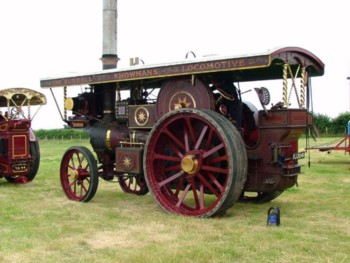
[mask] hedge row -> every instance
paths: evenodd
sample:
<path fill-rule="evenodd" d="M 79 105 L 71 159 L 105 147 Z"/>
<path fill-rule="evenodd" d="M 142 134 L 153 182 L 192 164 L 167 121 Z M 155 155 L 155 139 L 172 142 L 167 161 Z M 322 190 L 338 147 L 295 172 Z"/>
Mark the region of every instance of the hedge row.
<path fill-rule="evenodd" d="M 313 117 L 315 126 L 316 126 L 321 134 L 326 135 L 333 135 L 346 134 L 348 131 L 348 123 L 350 120 L 350 113 L 348 112 L 343 112 L 345 113 L 340 113 L 337 117 L 333 118 L 329 117 L 328 115 L 322 114 L 314 114 Z"/>
<path fill-rule="evenodd" d="M 85 130 L 69 129 L 52 129 L 48 130 L 40 129 L 34 131 L 38 139 L 87 139 L 89 138 L 88 134 Z"/>

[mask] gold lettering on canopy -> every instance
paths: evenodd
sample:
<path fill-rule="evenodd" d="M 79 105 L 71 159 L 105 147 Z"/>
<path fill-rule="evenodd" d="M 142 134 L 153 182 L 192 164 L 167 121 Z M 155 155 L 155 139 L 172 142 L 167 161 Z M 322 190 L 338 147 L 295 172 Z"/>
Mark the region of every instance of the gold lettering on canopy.
<path fill-rule="evenodd" d="M 263 67 L 269 65 L 269 56 L 267 55 L 260 56 L 226 59 L 214 61 L 207 61 L 192 63 L 186 63 L 179 65 L 168 65 L 151 68 L 135 69 L 114 72 L 98 73 L 92 75 L 88 75 L 73 77 L 68 77 L 59 79 L 45 80 L 41 80 L 41 86 L 44 87 L 66 86 L 73 85 L 92 84 L 106 82 L 120 81 L 141 79 L 171 76 L 190 74 L 214 72 L 220 71 L 236 70 L 246 68 Z"/>

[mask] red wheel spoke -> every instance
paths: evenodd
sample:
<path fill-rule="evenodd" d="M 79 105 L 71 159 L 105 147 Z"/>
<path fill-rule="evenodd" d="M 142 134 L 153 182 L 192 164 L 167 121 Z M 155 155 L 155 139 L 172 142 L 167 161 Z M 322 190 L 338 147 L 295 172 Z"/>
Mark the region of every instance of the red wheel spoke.
<path fill-rule="evenodd" d="M 82 181 L 81 185 L 81 189 L 82 191 L 83 189 L 85 194 L 87 192 L 87 190 L 84 184 L 84 181 Z M 83 192 L 81 191 L 81 195 Z"/>
<path fill-rule="evenodd" d="M 186 118 L 186 123 L 187 127 L 189 130 L 192 141 L 194 142 L 196 141 L 196 137 L 193 129 L 193 126 L 190 121 L 190 118 Z"/>
<path fill-rule="evenodd" d="M 82 185 L 78 185 L 77 188 L 77 190 L 81 190 L 79 192 L 79 196 L 83 196 L 83 190 Z"/>
<path fill-rule="evenodd" d="M 195 180 L 192 179 L 191 181 L 191 185 L 194 199 L 195 200 L 196 208 L 201 208 L 200 205 L 200 204 L 197 192 L 196 186 L 195 184 Z"/>
<path fill-rule="evenodd" d="M 165 130 L 164 133 L 171 139 L 179 146 L 183 149 L 185 150 L 185 145 L 177 138 L 168 130 Z"/>
<path fill-rule="evenodd" d="M 89 170 L 89 164 L 87 163 L 85 167 L 86 168 L 82 168 L 86 171 Z"/>
<path fill-rule="evenodd" d="M 73 186 L 73 191 L 76 196 L 77 188 L 77 182 L 75 179 Z"/>
<path fill-rule="evenodd" d="M 212 173 L 208 173 L 209 178 L 211 179 L 214 184 L 218 187 L 221 192 L 223 192 L 223 190 L 224 188 L 214 175 Z"/>
<path fill-rule="evenodd" d="M 219 194 L 215 188 L 214 190 L 214 187 L 200 174 L 197 175 L 197 176 L 210 191 L 219 198 L 220 196 L 220 192 Z"/>
<path fill-rule="evenodd" d="M 78 155 L 79 157 L 81 165 L 85 160 L 85 156 L 81 154 Z"/>
<path fill-rule="evenodd" d="M 70 184 L 69 182 L 69 186 L 72 188 L 73 185 L 74 192 L 75 194 L 76 190 L 76 184 L 77 180 L 73 180 Z"/>
<path fill-rule="evenodd" d="M 202 210 L 205 206 L 204 205 L 204 186 L 201 182 L 200 185 L 200 197 L 199 199 L 200 207 Z"/>
<path fill-rule="evenodd" d="M 128 186 L 129 189 L 131 186 L 131 180 L 132 179 L 128 178 L 125 180 L 127 186 Z"/>
<path fill-rule="evenodd" d="M 220 156 L 215 158 L 213 158 L 207 161 L 207 164 L 211 164 L 216 163 L 223 161 L 227 161 L 227 156 L 225 155 Z"/>
<path fill-rule="evenodd" d="M 185 151 L 188 152 L 189 150 L 189 141 L 187 129 L 185 127 L 184 131 L 184 135 L 185 147 Z"/>
<path fill-rule="evenodd" d="M 76 167 L 74 161 L 73 157 L 72 159 L 71 157 L 69 164 L 68 162 L 68 167 L 72 169 L 75 169 Z"/>
<path fill-rule="evenodd" d="M 179 172 L 176 174 L 175 174 L 159 183 L 159 187 L 161 187 L 170 182 L 178 178 L 184 174 L 184 173 L 185 172 L 181 171 Z"/>
<path fill-rule="evenodd" d="M 226 174 L 228 173 L 228 169 L 221 168 L 212 166 L 204 165 L 203 165 L 201 169 L 207 171 L 214 172 L 223 173 L 221 174 Z"/>
<path fill-rule="evenodd" d="M 205 153 L 203 154 L 203 158 L 205 158 L 218 151 L 223 148 L 224 148 L 224 144 L 222 143 L 220 143 L 220 144 L 214 147 Z"/>
<path fill-rule="evenodd" d="M 171 156 L 159 154 L 154 154 L 154 159 L 158 159 L 162 160 L 169 161 L 181 162 L 181 159 L 178 157 Z"/>
<path fill-rule="evenodd" d="M 182 188 L 183 185 L 185 181 L 185 180 L 184 176 L 183 178 L 181 178 L 176 188 L 175 194 L 177 197 L 179 193 Z"/>
<path fill-rule="evenodd" d="M 79 153 L 75 153 L 77 157 L 78 161 L 78 166 L 81 167 L 81 163 L 83 162 L 84 156 L 81 157 L 83 158 L 81 158 Z"/>
<path fill-rule="evenodd" d="M 203 139 L 206 132 L 208 128 L 208 126 L 207 126 L 203 127 L 203 128 L 196 144 L 194 148 L 196 150 L 197 150 L 202 142 Z"/>
<path fill-rule="evenodd" d="M 205 150 L 208 150 L 210 147 L 213 135 L 213 131 L 214 133 L 213 129 L 210 129 L 209 132 L 207 140 L 207 144 L 206 145 Z"/>
<path fill-rule="evenodd" d="M 191 186 L 191 184 L 188 184 L 185 189 L 181 196 L 176 205 L 177 207 L 181 207 L 180 206 L 183 202 Z"/>
<path fill-rule="evenodd" d="M 183 158 L 183 154 L 172 144 L 169 145 L 169 146 L 172 151 L 174 151 L 175 155 L 176 154 L 181 158 Z"/>
<path fill-rule="evenodd" d="M 72 157 L 74 156 L 72 156 L 69 161 L 71 164 L 71 165 L 68 164 L 69 167 L 72 167 L 72 169 L 76 169 L 77 167 L 76 162 L 75 164 L 75 159 Z"/>
<path fill-rule="evenodd" d="M 165 172 L 167 172 L 175 170 L 180 170 L 181 168 L 180 164 L 175 164 L 177 165 L 170 166 L 165 168 L 164 171 Z"/>

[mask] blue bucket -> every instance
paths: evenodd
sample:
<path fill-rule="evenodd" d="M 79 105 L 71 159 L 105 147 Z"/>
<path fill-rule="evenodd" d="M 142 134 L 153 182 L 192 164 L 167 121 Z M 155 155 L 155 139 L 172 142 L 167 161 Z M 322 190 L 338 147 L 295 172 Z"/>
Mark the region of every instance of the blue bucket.
<path fill-rule="evenodd" d="M 268 211 L 267 220 L 267 225 L 270 226 L 279 226 L 280 224 L 280 209 L 277 207 L 270 207 Z"/>

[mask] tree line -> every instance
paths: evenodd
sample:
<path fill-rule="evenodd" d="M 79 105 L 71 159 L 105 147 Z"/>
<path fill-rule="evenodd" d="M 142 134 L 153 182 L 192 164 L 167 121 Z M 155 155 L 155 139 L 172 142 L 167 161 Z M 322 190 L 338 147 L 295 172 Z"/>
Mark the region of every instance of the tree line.
<path fill-rule="evenodd" d="M 318 113 L 314 113 L 313 116 L 314 123 L 318 130 L 321 135 L 334 135 L 345 134 L 347 133 L 348 123 L 350 120 L 350 112 L 343 112 L 345 113 L 340 113 L 337 117 L 333 118 L 332 118 L 327 115 Z"/>

